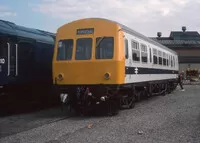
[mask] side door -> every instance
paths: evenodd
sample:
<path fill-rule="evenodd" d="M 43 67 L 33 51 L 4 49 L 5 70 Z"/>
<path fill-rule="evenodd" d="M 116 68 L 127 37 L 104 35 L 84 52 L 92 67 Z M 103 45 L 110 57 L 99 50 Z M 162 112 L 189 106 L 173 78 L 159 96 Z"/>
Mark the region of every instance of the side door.
<path fill-rule="evenodd" d="M 126 68 L 125 70 L 127 73 L 130 68 L 132 64 L 132 61 L 130 57 L 131 56 L 130 53 L 130 44 L 128 39 L 125 35 L 124 38 L 124 42 L 125 46 L 124 44 L 125 52 L 125 66 Z M 126 81 L 128 82 L 129 79 L 131 79 L 131 74 L 126 74 L 125 77 Z"/>
<path fill-rule="evenodd" d="M 35 41 L 30 39 L 20 38 L 18 40 L 18 59 L 17 57 L 18 63 L 18 74 L 24 82 L 30 80 L 31 80 L 31 78 L 35 75 L 31 75 L 35 72 L 33 70 L 35 65 L 34 62 L 33 63 L 35 56 L 34 58 Z"/>

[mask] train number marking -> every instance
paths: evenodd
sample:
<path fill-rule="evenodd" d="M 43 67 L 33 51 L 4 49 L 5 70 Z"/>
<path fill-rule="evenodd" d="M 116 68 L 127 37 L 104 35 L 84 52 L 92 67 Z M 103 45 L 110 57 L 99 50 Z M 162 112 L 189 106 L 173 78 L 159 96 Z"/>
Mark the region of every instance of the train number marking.
<path fill-rule="evenodd" d="M 0 59 L 0 64 L 4 64 L 5 63 L 5 59 Z"/>
<path fill-rule="evenodd" d="M 135 74 L 138 74 L 138 68 L 136 66 L 135 70 Z"/>

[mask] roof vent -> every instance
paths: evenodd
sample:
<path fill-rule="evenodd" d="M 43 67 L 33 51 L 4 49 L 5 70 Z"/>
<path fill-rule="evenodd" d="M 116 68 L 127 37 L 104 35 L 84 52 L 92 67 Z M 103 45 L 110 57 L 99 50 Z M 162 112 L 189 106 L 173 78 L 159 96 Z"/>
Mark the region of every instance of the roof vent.
<path fill-rule="evenodd" d="M 162 33 L 161 32 L 157 32 L 157 36 L 160 37 L 162 36 Z"/>
<path fill-rule="evenodd" d="M 182 31 L 185 32 L 186 31 L 186 27 L 184 26 L 182 26 Z"/>

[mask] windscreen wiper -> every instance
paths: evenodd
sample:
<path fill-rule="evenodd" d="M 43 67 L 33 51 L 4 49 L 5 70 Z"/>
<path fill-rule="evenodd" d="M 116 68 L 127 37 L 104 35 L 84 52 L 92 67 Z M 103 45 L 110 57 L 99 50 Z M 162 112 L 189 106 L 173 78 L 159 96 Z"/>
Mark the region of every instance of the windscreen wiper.
<path fill-rule="evenodd" d="M 96 48 L 98 48 L 100 44 L 103 40 L 105 37 L 102 37 L 98 42 L 96 46 Z"/>
<path fill-rule="evenodd" d="M 96 50 L 98 48 L 101 43 L 104 39 L 106 37 L 102 37 L 98 42 L 96 46 Z M 100 59 L 102 57 L 101 52 L 101 51 L 100 49 L 99 55 Z"/>

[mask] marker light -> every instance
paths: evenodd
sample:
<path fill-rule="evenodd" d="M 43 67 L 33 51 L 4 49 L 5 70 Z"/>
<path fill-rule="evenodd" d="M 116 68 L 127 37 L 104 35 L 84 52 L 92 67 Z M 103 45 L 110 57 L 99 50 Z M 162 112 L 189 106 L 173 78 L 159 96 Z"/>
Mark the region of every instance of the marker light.
<path fill-rule="evenodd" d="M 109 78 L 110 80 L 110 75 L 111 77 L 110 72 L 109 74 L 108 72 L 104 74 L 104 78 L 108 80 Z"/>
<path fill-rule="evenodd" d="M 58 74 L 58 80 L 63 80 L 63 74 Z"/>

